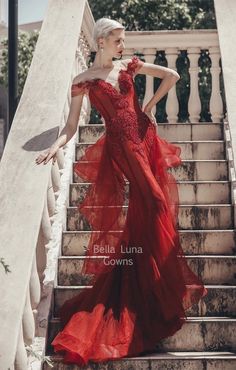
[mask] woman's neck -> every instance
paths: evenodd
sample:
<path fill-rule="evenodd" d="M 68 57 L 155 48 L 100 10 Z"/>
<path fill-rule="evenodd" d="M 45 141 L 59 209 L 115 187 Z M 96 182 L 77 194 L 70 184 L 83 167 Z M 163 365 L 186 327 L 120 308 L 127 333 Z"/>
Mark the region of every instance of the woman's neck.
<path fill-rule="evenodd" d="M 104 56 L 106 55 L 99 53 L 101 52 L 97 52 L 93 63 L 93 67 L 103 69 L 110 69 L 114 67 L 114 64 L 112 60 L 113 59 L 108 56 Z"/>

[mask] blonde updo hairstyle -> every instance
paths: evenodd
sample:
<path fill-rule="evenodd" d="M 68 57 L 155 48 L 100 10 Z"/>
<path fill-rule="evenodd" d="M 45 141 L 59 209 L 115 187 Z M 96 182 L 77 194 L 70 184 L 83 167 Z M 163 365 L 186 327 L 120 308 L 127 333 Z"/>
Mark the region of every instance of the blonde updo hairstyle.
<path fill-rule="evenodd" d="M 92 35 L 93 41 L 92 39 L 93 45 L 92 44 L 93 48 L 96 51 L 98 51 L 98 41 L 97 41 L 99 37 L 107 37 L 111 34 L 112 30 L 117 29 L 125 29 L 125 28 L 122 24 L 115 20 L 103 17 L 103 18 L 98 19 L 95 24 L 93 30 L 93 37 Z"/>

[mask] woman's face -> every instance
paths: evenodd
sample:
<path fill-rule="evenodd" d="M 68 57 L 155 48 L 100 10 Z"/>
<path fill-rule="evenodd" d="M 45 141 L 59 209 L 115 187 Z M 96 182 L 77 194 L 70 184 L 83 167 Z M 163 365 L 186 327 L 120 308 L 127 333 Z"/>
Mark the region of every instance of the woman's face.
<path fill-rule="evenodd" d="M 104 48 L 104 52 L 108 55 L 112 57 L 118 58 L 121 57 L 125 47 L 124 43 L 125 37 L 125 33 L 124 29 L 114 29 L 111 33 L 107 38 L 102 38 L 103 41 L 102 44 Z"/>

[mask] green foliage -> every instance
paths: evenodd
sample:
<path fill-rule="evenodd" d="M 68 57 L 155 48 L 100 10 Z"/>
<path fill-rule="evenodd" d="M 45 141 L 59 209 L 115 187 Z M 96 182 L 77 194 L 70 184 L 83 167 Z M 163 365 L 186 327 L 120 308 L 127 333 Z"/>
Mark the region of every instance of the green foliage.
<path fill-rule="evenodd" d="M 111 0 L 104 0 L 101 2 L 94 0 L 88 0 L 93 13 L 95 20 L 102 17 L 106 17 L 113 18 L 121 22 L 129 31 L 138 30 L 177 30 L 188 29 L 211 28 L 216 28 L 216 25 L 213 0 L 127 0 L 123 1 Z"/>
<path fill-rule="evenodd" d="M 36 43 L 39 35 L 39 31 L 35 31 L 30 34 L 20 31 L 18 38 L 18 96 L 20 97 L 22 93 L 25 82 L 32 59 Z M 2 40 L 3 46 L 2 61 L 1 65 L 0 76 L 0 84 L 6 87 L 8 86 L 8 39 Z"/>

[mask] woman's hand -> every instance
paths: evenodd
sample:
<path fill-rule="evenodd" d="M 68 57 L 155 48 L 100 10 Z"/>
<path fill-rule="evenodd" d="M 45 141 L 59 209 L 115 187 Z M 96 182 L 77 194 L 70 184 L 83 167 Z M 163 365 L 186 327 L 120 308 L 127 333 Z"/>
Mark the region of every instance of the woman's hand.
<path fill-rule="evenodd" d="M 36 160 L 35 159 L 36 164 L 39 164 L 43 162 L 45 163 L 43 164 L 47 164 L 50 159 L 53 158 L 53 162 L 52 163 L 54 164 L 56 160 L 56 154 L 59 148 L 59 146 L 52 145 L 51 147 L 40 153 Z"/>
<path fill-rule="evenodd" d="M 146 114 L 153 123 L 156 127 L 157 126 L 157 122 L 155 117 L 153 113 L 150 109 L 146 108 L 144 108 L 143 112 Z"/>

